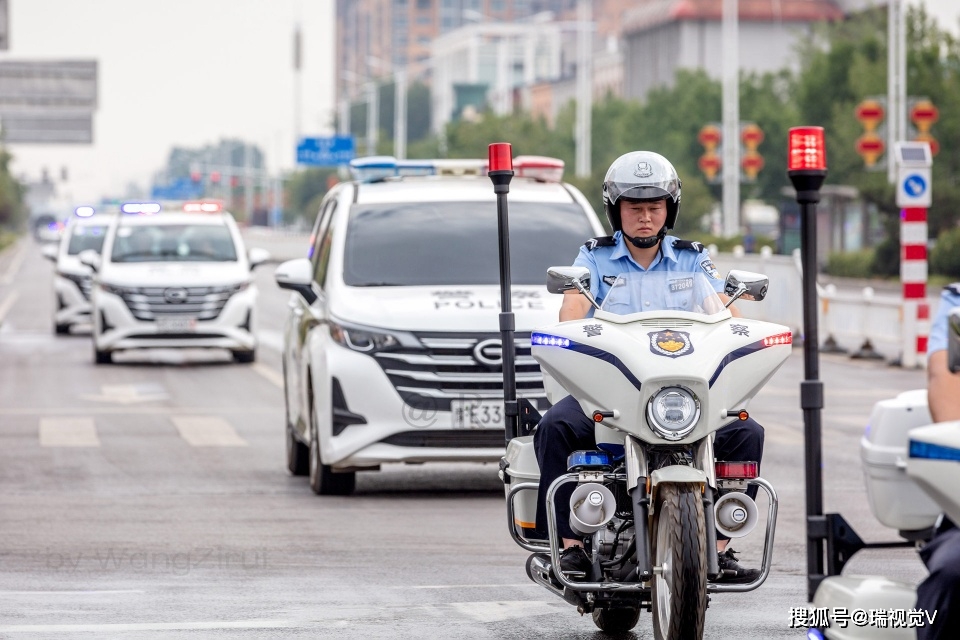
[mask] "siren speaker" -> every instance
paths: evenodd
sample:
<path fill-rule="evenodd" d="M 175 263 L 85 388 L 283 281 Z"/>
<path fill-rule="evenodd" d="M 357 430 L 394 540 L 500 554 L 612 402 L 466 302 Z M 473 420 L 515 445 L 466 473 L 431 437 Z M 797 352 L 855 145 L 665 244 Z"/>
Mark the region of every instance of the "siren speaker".
<path fill-rule="evenodd" d="M 616 502 L 612 492 L 603 485 L 596 483 L 586 483 L 577 487 L 571 496 L 570 503 L 571 508 L 570 525 L 573 530 L 585 535 L 590 534 L 600 529 L 610 521 L 615 514 Z"/>
<path fill-rule="evenodd" d="M 750 533 L 756 526 L 759 518 L 757 506 L 752 498 L 742 492 L 731 492 L 720 498 L 715 505 L 716 524 L 718 531 L 731 538 L 743 537 Z"/>

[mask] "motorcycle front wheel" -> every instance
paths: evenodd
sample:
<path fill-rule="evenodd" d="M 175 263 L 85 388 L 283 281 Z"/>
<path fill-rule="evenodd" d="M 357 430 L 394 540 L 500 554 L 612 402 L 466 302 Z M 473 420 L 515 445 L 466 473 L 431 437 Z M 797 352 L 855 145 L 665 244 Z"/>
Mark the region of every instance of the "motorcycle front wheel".
<path fill-rule="evenodd" d="M 664 483 L 658 487 L 657 507 L 653 521 L 654 578 L 652 592 L 653 624 L 656 640 L 702 639 L 707 601 L 706 578 L 705 520 L 700 490 L 694 485 Z"/>

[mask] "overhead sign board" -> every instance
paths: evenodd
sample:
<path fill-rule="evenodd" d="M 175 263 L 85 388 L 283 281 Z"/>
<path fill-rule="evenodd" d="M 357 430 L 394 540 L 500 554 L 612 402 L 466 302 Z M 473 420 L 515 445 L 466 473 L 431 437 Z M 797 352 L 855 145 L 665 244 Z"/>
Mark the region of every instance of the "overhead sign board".
<path fill-rule="evenodd" d="M 7 113 L 0 111 L 0 128 L 2 139 L 5 143 L 83 144 L 91 144 L 93 140 L 93 127 L 92 112 L 71 113 L 63 113 L 55 111 L 17 112 Z"/>
<path fill-rule="evenodd" d="M 202 197 L 202 184 L 198 182 L 194 182 L 190 177 L 176 179 L 166 184 L 154 184 L 151 190 L 151 199 L 158 200 L 188 200 Z"/>
<path fill-rule="evenodd" d="M 95 110 L 98 102 L 97 89 L 98 65 L 96 60 L 61 60 L 57 61 L 0 61 L 0 111 L 33 108 L 61 108 Z"/>
<path fill-rule="evenodd" d="M 297 147 L 297 164 L 332 167 L 347 164 L 356 157 L 355 141 L 353 136 L 335 136 L 327 137 L 302 138 Z"/>

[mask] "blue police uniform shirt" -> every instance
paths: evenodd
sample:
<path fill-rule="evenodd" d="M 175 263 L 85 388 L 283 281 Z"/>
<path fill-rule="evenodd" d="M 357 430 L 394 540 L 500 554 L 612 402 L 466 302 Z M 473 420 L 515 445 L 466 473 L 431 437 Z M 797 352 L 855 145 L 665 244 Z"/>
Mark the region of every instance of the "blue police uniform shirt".
<path fill-rule="evenodd" d="M 947 318 L 951 310 L 960 306 L 960 283 L 954 283 L 944 288 L 942 292 L 937 314 L 932 325 L 928 342 L 928 347 L 927 351 L 928 357 L 937 351 L 944 350 L 948 348 L 947 332 L 948 328 Z"/>
<path fill-rule="evenodd" d="M 649 267 L 645 269 L 635 261 L 629 251 L 621 232 L 617 231 L 613 237 L 614 243 L 608 246 L 598 245 L 591 247 L 591 241 L 582 246 L 573 266 L 589 268 L 591 275 L 591 291 L 598 303 L 602 303 L 619 274 L 632 273 L 642 273 L 655 271 L 689 273 L 702 271 L 717 293 L 723 293 L 724 284 L 707 251 L 698 243 L 685 242 L 667 234 L 660 243 L 658 254 Z M 675 248 L 674 243 L 679 243 L 690 248 Z M 593 311 L 591 306 L 590 317 Z"/>

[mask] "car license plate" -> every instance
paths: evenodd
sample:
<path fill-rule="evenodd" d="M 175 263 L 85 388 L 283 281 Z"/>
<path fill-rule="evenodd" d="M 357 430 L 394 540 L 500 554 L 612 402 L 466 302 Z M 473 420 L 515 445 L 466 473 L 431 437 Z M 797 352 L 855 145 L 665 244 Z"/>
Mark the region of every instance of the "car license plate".
<path fill-rule="evenodd" d="M 187 316 L 178 315 L 174 316 L 159 316 L 156 321 L 158 333 L 176 333 L 193 332 L 196 328 L 196 317 L 192 316 Z"/>
<path fill-rule="evenodd" d="M 471 429 L 504 428 L 504 406 L 502 400 L 451 400 L 452 428 L 457 429 Z"/>

